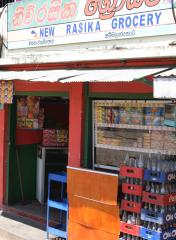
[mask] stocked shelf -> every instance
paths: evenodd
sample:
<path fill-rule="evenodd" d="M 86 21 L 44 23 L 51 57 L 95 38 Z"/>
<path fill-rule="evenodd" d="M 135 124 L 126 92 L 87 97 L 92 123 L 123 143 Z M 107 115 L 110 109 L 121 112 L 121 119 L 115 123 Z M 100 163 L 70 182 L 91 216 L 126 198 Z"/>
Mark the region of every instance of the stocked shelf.
<path fill-rule="evenodd" d="M 155 100 L 124 100 L 108 100 L 104 101 L 100 100 L 96 100 L 96 107 L 110 107 L 108 106 L 113 107 L 145 107 L 152 106 L 150 107 L 156 106 L 154 107 L 162 106 L 166 103 L 170 103 L 169 99 L 168 101 L 165 100 L 164 102 L 163 100 L 155 102 L 157 101 Z"/>
<path fill-rule="evenodd" d="M 122 164 L 127 152 L 134 156 L 144 155 L 145 158 L 148 154 L 161 155 L 176 155 L 176 127 L 174 127 L 176 117 L 175 114 L 176 104 L 173 104 L 172 101 L 140 100 L 95 100 L 93 104 L 93 163 L 95 167 L 105 169 L 112 169 L 111 164 L 115 166 L 119 169 Z M 172 119 L 174 124 L 165 123 L 167 119 Z"/>
<path fill-rule="evenodd" d="M 117 170 L 120 168 L 113 166 L 106 165 L 100 164 L 94 164 L 94 167 L 97 168 L 105 169 L 112 170 Z"/>
<path fill-rule="evenodd" d="M 136 125 L 122 124 L 118 124 L 102 123 L 97 123 L 96 127 L 112 128 L 128 129 L 145 130 L 161 131 L 165 131 L 176 132 L 176 128 L 164 126 L 154 126 L 140 125 Z"/>
<path fill-rule="evenodd" d="M 137 152 L 142 153 L 146 153 L 151 154 L 149 153 L 157 154 L 172 155 L 176 155 L 176 151 L 160 150 L 150 149 L 140 148 L 128 147 L 122 146 L 118 146 L 103 144 L 97 144 L 94 146 L 98 148 L 109 149 L 123 151 Z"/>

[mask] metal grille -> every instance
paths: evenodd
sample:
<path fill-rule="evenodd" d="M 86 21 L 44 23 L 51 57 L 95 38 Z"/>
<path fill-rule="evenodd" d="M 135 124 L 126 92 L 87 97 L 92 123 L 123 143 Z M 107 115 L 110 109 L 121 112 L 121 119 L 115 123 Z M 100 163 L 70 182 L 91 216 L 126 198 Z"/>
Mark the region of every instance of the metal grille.
<path fill-rule="evenodd" d="M 5 6 L 6 4 L 12 2 L 16 2 L 13 0 L 0 0 L 0 8 Z"/>

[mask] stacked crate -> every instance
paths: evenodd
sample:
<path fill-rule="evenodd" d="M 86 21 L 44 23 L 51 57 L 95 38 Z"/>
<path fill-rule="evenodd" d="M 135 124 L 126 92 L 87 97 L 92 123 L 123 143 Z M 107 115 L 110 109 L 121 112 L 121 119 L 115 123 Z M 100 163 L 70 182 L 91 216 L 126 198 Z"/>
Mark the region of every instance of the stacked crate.
<path fill-rule="evenodd" d="M 144 171 L 144 177 L 145 189 L 143 192 L 143 197 L 142 199 L 143 203 L 143 207 L 141 213 L 141 219 L 143 223 L 140 234 L 144 239 L 159 240 L 167 239 L 168 240 L 176 239 L 176 230 L 175 226 L 176 218 L 176 185 L 175 187 L 176 179 L 176 173 L 174 169 L 174 165 L 171 160 L 170 162 L 172 165 L 172 172 L 168 167 L 169 162 L 165 163 L 164 159 L 163 161 L 158 164 L 159 168 L 152 166 Z M 161 166 L 165 164 L 164 167 Z"/>
<path fill-rule="evenodd" d="M 121 212 L 122 210 L 120 227 L 121 235 L 121 240 L 134 240 L 139 239 L 162 240 L 176 240 L 176 166 L 175 157 L 168 157 L 167 155 L 166 159 L 149 159 L 144 169 L 144 164 L 138 163 L 134 158 L 132 162 L 127 160 L 128 165 L 121 166 L 120 174 L 123 179 L 122 187 L 123 197 L 121 201 Z"/>
<path fill-rule="evenodd" d="M 122 188 L 123 198 L 121 202 L 121 211 L 122 209 L 121 216 L 120 228 L 121 234 L 121 239 L 125 240 L 130 239 L 140 239 L 140 228 L 141 222 L 140 217 L 142 206 L 142 202 L 143 180 L 143 174 L 144 170 L 143 167 L 135 166 L 136 167 L 130 166 L 125 165 L 120 167 L 120 175 L 123 179 Z M 136 159 L 133 160 L 136 162 Z"/>

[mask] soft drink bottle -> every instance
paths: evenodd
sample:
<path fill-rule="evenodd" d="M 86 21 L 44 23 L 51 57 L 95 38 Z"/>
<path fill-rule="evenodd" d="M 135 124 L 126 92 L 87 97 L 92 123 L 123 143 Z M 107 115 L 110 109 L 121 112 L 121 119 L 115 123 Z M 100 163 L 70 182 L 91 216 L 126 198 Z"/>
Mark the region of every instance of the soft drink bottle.
<path fill-rule="evenodd" d="M 125 211 L 123 211 L 122 217 L 122 221 L 125 222 L 127 222 L 128 218 L 127 212 Z"/>
<path fill-rule="evenodd" d="M 155 193 L 155 188 L 154 183 L 151 183 L 151 187 L 150 191 L 151 193 Z"/>
<path fill-rule="evenodd" d="M 140 168 L 144 168 L 144 159 L 142 154 L 140 154 L 138 161 L 138 167 Z"/>
<path fill-rule="evenodd" d="M 148 192 L 150 192 L 151 186 L 150 187 L 150 182 L 147 182 L 146 185 L 145 191 Z"/>
<path fill-rule="evenodd" d="M 141 221 L 140 216 L 141 215 L 137 214 L 136 221 L 136 225 L 141 225 Z"/>
<path fill-rule="evenodd" d="M 162 232 L 162 228 L 160 224 L 158 224 L 156 231 L 158 232 Z"/>
<path fill-rule="evenodd" d="M 128 224 L 132 224 L 131 217 L 133 215 L 129 214 L 128 213 L 127 222 Z"/>
<path fill-rule="evenodd" d="M 156 171 L 156 160 L 154 159 L 152 159 L 152 161 L 151 165 L 152 171 Z"/>
<path fill-rule="evenodd" d="M 147 161 L 147 165 L 146 167 L 149 171 L 151 168 L 151 158 L 150 155 Z"/>
<path fill-rule="evenodd" d="M 125 166 L 129 166 L 129 157 L 128 152 L 125 157 L 124 164 Z"/>
<path fill-rule="evenodd" d="M 165 194 L 166 192 L 165 185 L 166 184 L 162 183 L 160 191 L 160 194 Z"/>
<path fill-rule="evenodd" d="M 131 216 L 131 224 L 134 224 L 135 226 L 136 222 L 136 217 L 134 211 Z"/>
<path fill-rule="evenodd" d="M 154 210 L 157 214 L 159 211 L 159 209 L 157 205 L 154 205 Z"/>
<path fill-rule="evenodd" d="M 158 183 L 156 186 L 156 188 L 155 193 L 158 194 L 160 193 L 160 187 Z"/>

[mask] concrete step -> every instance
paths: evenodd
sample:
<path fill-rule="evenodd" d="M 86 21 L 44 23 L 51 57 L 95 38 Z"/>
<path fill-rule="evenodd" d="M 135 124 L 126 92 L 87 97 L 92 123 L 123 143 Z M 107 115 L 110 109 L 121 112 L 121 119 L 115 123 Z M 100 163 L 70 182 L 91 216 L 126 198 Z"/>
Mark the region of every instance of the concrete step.
<path fill-rule="evenodd" d="M 45 231 L 41 230 L 37 228 L 32 227 L 28 225 L 11 219 L 3 216 L 0 216 L 0 239 L 3 240 L 41 240 L 45 240 L 46 239 L 46 235 Z"/>
<path fill-rule="evenodd" d="M 25 223 L 23 223 L 27 221 L 24 218 L 24 222 L 22 222 L 20 218 L 20 221 L 19 221 L 0 215 L 0 240 L 46 240 L 46 233 L 45 231 L 35 227 L 29 225 Z M 56 240 L 57 238 L 50 236 L 52 237 L 49 239 Z"/>

